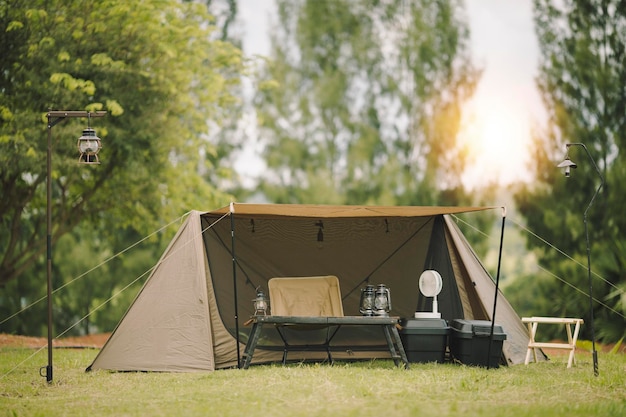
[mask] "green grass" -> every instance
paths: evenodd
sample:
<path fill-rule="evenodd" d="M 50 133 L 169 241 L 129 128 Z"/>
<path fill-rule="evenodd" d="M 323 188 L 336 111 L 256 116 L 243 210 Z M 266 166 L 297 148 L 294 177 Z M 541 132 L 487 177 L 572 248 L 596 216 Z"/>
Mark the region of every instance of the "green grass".
<path fill-rule="evenodd" d="M 490 370 L 453 364 L 413 364 L 409 371 L 394 367 L 391 361 L 376 361 L 355 363 L 278 365 L 254 366 L 247 370 L 230 369 L 207 373 L 114 373 L 105 371 L 83 372 L 98 352 L 94 349 L 55 349 L 54 354 L 54 381 L 49 385 L 39 374 L 39 367 L 47 363 L 46 350 L 41 351 L 20 365 L 15 367 L 34 353 L 30 349 L 0 348 L 0 416 L 272 416 L 356 416 L 360 417 L 429 416 L 569 416 L 626 416 L 626 354 L 599 354 L 600 375 L 594 378 L 590 354 L 578 351 L 576 367 L 566 369 L 566 356 L 557 355 L 549 362 L 500 368 Z"/>

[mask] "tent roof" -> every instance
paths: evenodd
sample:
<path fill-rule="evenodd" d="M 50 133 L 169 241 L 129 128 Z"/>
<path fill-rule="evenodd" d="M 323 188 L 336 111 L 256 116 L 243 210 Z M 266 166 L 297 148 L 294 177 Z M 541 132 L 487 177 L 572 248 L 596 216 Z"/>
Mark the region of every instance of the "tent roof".
<path fill-rule="evenodd" d="M 237 216 L 295 217 L 322 218 L 398 217 L 420 217 L 444 214 L 456 214 L 468 212 L 480 211 L 501 208 L 494 206 L 479 207 L 415 206 L 378 206 L 356 205 L 322 205 L 300 204 L 262 204 L 230 203 L 232 204 L 204 214 L 224 215 L 232 210 Z"/>

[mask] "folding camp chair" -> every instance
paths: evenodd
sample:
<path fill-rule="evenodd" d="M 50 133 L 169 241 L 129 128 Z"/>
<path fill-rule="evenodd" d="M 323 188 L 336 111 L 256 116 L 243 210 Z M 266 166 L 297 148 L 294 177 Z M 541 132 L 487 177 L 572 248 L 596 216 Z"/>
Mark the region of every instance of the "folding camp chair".
<path fill-rule="evenodd" d="M 337 276 L 314 276 L 312 277 L 283 277 L 270 279 L 268 284 L 271 307 L 272 316 L 301 317 L 344 317 L 339 282 Z M 330 343 L 340 326 L 324 324 L 326 320 L 320 319 L 319 324 L 277 324 L 276 328 L 284 344 L 283 357 L 282 362 L 286 363 L 288 350 L 326 350 L 329 362 L 332 362 Z M 290 345 L 288 341 L 288 335 L 291 330 L 318 330 L 326 328 L 323 344 Z"/>

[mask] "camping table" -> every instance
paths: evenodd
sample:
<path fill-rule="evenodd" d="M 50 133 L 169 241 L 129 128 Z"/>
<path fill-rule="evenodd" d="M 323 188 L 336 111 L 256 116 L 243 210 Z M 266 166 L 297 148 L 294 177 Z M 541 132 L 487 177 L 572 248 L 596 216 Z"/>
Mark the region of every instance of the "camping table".
<path fill-rule="evenodd" d="M 525 365 L 529 365 L 531 354 L 534 356 L 534 361 L 537 362 L 536 348 L 546 348 L 565 349 L 570 351 L 567 366 L 570 369 L 575 360 L 574 356 L 575 354 L 576 343 L 581 325 L 584 319 L 576 318 L 564 318 L 542 317 L 523 317 L 521 322 L 527 323 L 530 336 L 525 361 Z M 567 333 L 568 343 L 535 342 L 538 325 L 539 323 L 546 324 L 564 324 Z M 574 331 L 572 335 L 571 325 L 575 325 Z"/>
<path fill-rule="evenodd" d="M 384 332 L 391 357 L 397 367 L 402 362 L 406 370 L 410 367 L 397 327 L 400 317 L 365 316 L 321 317 L 295 316 L 255 316 L 251 318 L 253 325 L 250 335 L 243 354 L 243 369 L 247 369 L 250 364 L 260 336 L 263 325 L 273 325 L 278 328 L 282 326 L 313 325 L 324 326 L 338 326 L 327 341 L 325 347 L 330 352 L 328 344 L 340 327 L 354 325 L 381 326 Z M 285 354 L 288 346 L 284 339 L 285 345 Z"/>

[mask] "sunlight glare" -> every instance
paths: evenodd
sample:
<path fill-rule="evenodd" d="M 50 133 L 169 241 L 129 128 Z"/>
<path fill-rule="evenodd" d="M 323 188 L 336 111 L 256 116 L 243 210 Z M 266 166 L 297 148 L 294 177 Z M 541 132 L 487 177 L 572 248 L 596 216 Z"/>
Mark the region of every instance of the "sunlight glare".
<path fill-rule="evenodd" d="M 527 113 L 514 103 L 482 100 L 470 104 L 468 118 L 461 133 L 461 141 L 467 145 L 469 150 L 470 162 L 463 181 L 469 188 L 496 182 L 501 185 L 507 185 L 514 182 L 527 180 L 529 176 L 527 172 L 526 165 L 530 140 L 530 131 Z"/>

